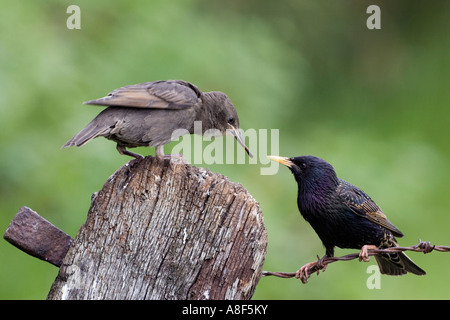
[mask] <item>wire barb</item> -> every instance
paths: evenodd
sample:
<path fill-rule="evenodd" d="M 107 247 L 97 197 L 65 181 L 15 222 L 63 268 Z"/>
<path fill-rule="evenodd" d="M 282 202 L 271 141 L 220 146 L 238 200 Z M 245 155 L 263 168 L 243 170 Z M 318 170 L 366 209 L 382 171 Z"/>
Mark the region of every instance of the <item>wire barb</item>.
<path fill-rule="evenodd" d="M 340 261 L 347 261 L 360 258 L 360 253 L 354 253 L 339 257 L 327 257 L 319 258 L 317 263 L 312 263 L 310 268 L 309 267 L 302 271 L 302 276 L 300 277 L 298 272 L 279 272 L 263 271 L 261 276 L 274 276 L 282 278 L 291 278 L 295 277 L 299 278 L 303 283 L 307 283 L 309 276 L 317 271 L 318 275 L 321 269 L 325 269 L 327 265 L 333 262 Z M 368 249 L 368 255 L 371 256 L 377 255 L 383 253 L 401 252 L 406 251 L 423 252 L 424 254 L 429 253 L 433 251 L 444 252 L 450 252 L 450 246 L 442 246 L 432 245 L 427 241 L 421 241 L 419 238 L 419 244 L 408 247 L 393 247 L 382 249 Z"/>

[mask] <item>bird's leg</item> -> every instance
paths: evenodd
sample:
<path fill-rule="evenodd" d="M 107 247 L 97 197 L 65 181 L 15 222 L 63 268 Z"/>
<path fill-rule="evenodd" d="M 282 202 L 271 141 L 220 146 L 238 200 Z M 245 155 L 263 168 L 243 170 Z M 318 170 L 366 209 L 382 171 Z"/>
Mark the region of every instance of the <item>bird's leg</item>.
<path fill-rule="evenodd" d="M 159 160 L 161 160 L 167 158 L 167 157 L 164 152 L 164 145 L 159 145 L 155 147 L 155 157 Z M 169 157 L 170 160 L 170 155 L 168 155 Z"/>
<path fill-rule="evenodd" d="M 179 154 L 175 155 L 171 154 L 167 154 L 167 156 L 164 152 L 164 145 L 160 145 L 155 147 L 155 155 L 158 160 L 162 160 L 167 159 L 171 161 L 173 161 L 181 163 L 187 163 L 183 156 L 184 155 Z"/>
<path fill-rule="evenodd" d="M 378 249 L 378 247 L 374 245 L 364 245 L 361 249 L 360 253 L 359 254 L 359 261 L 369 262 L 370 260 L 370 258 L 368 252 L 369 250 Z"/>
<path fill-rule="evenodd" d="M 323 258 L 316 257 L 318 258 L 318 260 L 314 262 L 308 263 L 301 267 L 296 273 L 295 277 L 300 280 L 305 284 L 307 283 L 309 276 L 315 271 L 310 271 L 311 269 L 315 269 L 317 270 L 317 274 L 319 274 L 320 270 L 321 270 L 325 271 L 326 269 L 327 264 L 324 264 L 323 261 L 327 256 L 326 254 Z"/>
<path fill-rule="evenodd" d="M 116 148 L 120 154 L 125 155 L 127 155 L 133 157 L 137 159 L 143 159 L 144 157 L 142 155 L 135 153 L 132 152 L 127 150 L 123 145 L 117 144 Z"/>

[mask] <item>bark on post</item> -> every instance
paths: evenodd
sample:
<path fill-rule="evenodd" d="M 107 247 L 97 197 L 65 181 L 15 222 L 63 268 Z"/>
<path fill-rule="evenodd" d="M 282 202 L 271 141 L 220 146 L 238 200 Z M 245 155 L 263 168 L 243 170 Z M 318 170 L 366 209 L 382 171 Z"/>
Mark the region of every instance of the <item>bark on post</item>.
<path fill-rule="evenodd" d="M 61 265 L 59 273 L 48 295 L 48 299 L 250 299 L 261 275 L 267 244 L 267 236 L 259 204 L 240 184 L 231 182 L 225 176 L 213 173 L 208 170 L 167 161 L 161 162 L 151 156 L 141 160 L 135 160 L 121 168 L 107 180 L 102 190 L 94 195 L 86 222 L 80 229 Z"/>

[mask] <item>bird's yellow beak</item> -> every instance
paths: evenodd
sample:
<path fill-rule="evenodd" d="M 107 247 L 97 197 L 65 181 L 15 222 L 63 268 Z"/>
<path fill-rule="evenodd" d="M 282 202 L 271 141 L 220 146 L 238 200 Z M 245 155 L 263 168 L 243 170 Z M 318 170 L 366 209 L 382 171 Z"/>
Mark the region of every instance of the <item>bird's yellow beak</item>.
<path fill-rule="evenodd" d="M 270 160 L 278 162 L 290 168 L 294 165 L 292 161 L 289 158 L 285 157 L 275 156 L 270 155 L 268 156 L 267 156 Z"/>
<path fill-rule="evenodd" d="M 230 124 L 227 125 L 230 127 L 232 135 L 233 135 L 238 142 L 245 150 L 249 156 L 250 157 L 252 158 L 253 156 L 249 149 L 245 144 L 244 140 L 239 130 Z"/>

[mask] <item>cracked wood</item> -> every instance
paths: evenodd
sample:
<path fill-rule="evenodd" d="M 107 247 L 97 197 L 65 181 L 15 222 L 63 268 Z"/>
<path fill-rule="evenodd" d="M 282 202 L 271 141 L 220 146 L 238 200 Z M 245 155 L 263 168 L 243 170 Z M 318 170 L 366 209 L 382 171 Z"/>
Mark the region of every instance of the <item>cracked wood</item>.
<path fill-rule="evenodd" d="M 121 168 L 107 180 L 102 189 L 94 195 L 87 220 L 80 230 L 63 262 L 58 275 L 48 295 L 48 299 L 250 299 L 260 278 L 267 245 L 267 234 L 258 202 L 239 184 L 230 182 L 228 178 L 205 169 L 190 166 L 184 163 L 164 162 L 151 157 L 140 160 L 134 160 Z"/>

